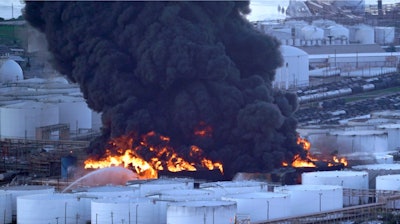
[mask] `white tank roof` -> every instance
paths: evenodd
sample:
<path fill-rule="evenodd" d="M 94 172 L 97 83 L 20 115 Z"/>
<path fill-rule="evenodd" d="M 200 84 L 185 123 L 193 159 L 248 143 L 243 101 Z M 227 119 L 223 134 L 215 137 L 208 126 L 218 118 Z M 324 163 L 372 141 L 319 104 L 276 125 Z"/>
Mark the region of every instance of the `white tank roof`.
<path fill-rule="evenodd" d="M 330 133 L 330 135 L 334 135 L 351 136 L 360 136 L 377 135 L 383 135 L 388 134 L 384 131 L 376 130 L 348 130 L 344 131 L 335 131 Z"/>
<path fill-rule="evenodd" d="M 4 83 L 9 82 L 15 82 L 21 80 L 23 80 L 23 73 L 22 69 L 16 61 L 9 59 L 2 63 L 2 64 L 0 68 L 0 82 Z"/>
<path fill-rule="evenodd" d="M 307 56 L 308 54 L 304 51 L 296 47 L 291 46 L 287 45 L 281 45 L 280 50 L 281 48 L 281 52 L 283 56 L 283 57 L 298 56 Z"/>
<path fill-rule="evenodd" d="M 400 164 L 370 164 L 366 165 L 361 165 L 353 166 L 352 169 L 359 170 L 399 170 L 400 172 Z"/>

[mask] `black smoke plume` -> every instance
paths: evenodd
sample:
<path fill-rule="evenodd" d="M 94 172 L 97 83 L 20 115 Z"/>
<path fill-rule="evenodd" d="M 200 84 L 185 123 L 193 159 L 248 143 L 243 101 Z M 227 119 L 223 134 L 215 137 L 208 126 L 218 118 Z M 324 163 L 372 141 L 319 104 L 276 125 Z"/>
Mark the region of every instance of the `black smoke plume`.
<path fill-rule="evenodd" d="M 279 41 L 256 31 L 244 16 L 250 12 L 249 1 L 140 1 L 91 2 L 87 1 L 26 1 L 24 17 L 32 26 L 45 33 L 55 68 L 74 82 L 78 83 L 90 108 L 102 113 L 103 133 L 101 137 L 93 141 L 89 150 L 91 154 L 103 155 L 107 140 L 124 135 L 140 136 L 151 131 L 170 137 L 171 143 L 180 154 L 187 155 L 190 145 L 198 145 L 207 157 L 223 163 L 226 175 L 232 176 L 237 172 L 267 171 L 280 166 L 283 160 L 290 161 L 293 155 L 303 151 L 296 143 L 296 121 L 292 115 L 298 107 L 296 95 L 273 90 L 271 83 L 274 78 L 275 69 L 283 63 L 279 48 Z M 194 135 L 194 131 L 203 126 L 212 128 L 212 134 L 200 136 Z"/>

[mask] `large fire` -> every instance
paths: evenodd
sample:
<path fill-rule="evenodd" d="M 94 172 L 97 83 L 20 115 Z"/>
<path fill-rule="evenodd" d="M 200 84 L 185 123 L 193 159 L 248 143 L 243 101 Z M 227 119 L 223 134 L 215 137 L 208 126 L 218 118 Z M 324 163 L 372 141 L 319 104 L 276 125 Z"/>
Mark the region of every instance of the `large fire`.
<path fill-rule="evenodd" d="M 137 173 L 139 177 L 144 179 L 157 178 L 159 170 L 167 170 L 172 172 L 187 171 L 196 171 L 198 167 L 203 167 L 209 170 L 219 169 L 222 174 L 223 172 L 223 165 L 218 162 L 214 162 L 204 157 L 203 152 L 198 146 L 190 146 L 189 159 L 190 159 L 196 162 L 189 162 L 177 154 L 173 148 L 168 145 L 170 139 L 165 136 L 159 135 L 154 132 L 149 132 L 141 138 L 136 147 L 132 147 L 135 140 L 131 137 L 123 136 L 110 141 L 111 146 L 116 149 L 113 153 L 108 148 L 104 157 L 98 160 L 96 159 L 87 159 L 84 163 L 86 169 L 91 168 L 95 169 L 114 166 L 121 166 L 132 169 Z M 144 154 L 149 154 L 154 155 L 150 158 L 146 159 L 139 154 L 145 150 Z M 150 143 L 149 139 L 156 139 L 157 145 L 151 145 Z"/>
<path fill-rule="evenodd" d="M 343 157 L 339 158 L 336 156 L 332 156 L 331 158 L 327 159 L 320 159 L 311 155 L 310 151 L 311 147 L 311 143 L 304 138 L 298 137 L 297 140 L 297 144 L 302 146 L 303 148 L 306 152 L 306 158 L 303 159 L 299 154 L 295 155 L 290 165 L 293 167 L 316 167 L 316 162 L 321 161 L 325 162 L 328 166 L 334 166 L 338 164 L 343 164 L 341 165 L 347 166 L 348 163 L 346 158 Z M 282 166 L 289 166 L 289 163 L 285 162 L 283 162 Z"/>

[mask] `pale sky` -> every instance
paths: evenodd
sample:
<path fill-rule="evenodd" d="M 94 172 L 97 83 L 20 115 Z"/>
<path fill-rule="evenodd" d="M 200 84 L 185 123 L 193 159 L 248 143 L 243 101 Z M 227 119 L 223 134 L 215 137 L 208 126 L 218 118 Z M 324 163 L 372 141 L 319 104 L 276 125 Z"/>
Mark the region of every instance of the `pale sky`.
<path fill-rule="evenodd" d="M 271 19 L 283 18 L 283 15 L 279 14 L 277 10 L 278 5 L 285 6 L 289 3 L 289 0 L 252 0 L 250 5 L 252 12 L 247 18 L 251 21 L 262 20 L 267 19 Z M 12 14 L 16 18 L 21 14 L 21 10 L 24 6 L 23 0 L 1 0 L 0 5 L 0 17 L 7 19 L 12 18 Z M 390 4 L 400 2 L 400 0 L 382 0 L 384 4 Z M 377 0 L 365 0 L 365 5 L 373 4 L 377 4 Z"/>

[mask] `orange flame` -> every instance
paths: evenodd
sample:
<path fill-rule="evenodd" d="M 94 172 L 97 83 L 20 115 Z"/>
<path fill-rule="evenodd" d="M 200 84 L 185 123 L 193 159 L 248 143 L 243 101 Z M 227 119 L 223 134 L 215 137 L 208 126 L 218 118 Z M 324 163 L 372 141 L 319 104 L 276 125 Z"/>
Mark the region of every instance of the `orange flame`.
<path fill-rule="evenodd" d="M 311 143 L 304 138 L 298 137 L 297 140 L 297 144 L 302 146 L 302 147 L 306 152 L 306 158 L 304 159 L 298 154 L 294 156 L 293 160 L 291 164 L 292 167 L 316 167 L 316 166 L 315 162 L 320 161 L 319 159 L 311 155 L 310 151 L 311 147 Z M 333 166 L 337 164 L 342 164 L 346 167 L 348 163 L 346 159 L 347 158 L 337 158 L 337 156 L 332 156 L 331 161 L 324 159 L 326 160 L 320 160 L 327 163 L 327 166 Z M 289 162 L 283 162 L 282 165 L 285 166 L 289 166 Z"/>
<path fill-rule="evenodd" d="M 204 121 L 200 121 L 199 126 L 195 128 L 194 133 L 197 136 L 206 137 L 210 137 L 212 136 L 212 132 L 213 130 L 211 126 L 206 124 Z"/>
<path fill-rule="evenodd" d="M 124 136 L 111 140 L 110 145 L 116 149 L 116 153 L 112 154 L 111 150 L 107 149 L 104 157 L 100 160 L 88 159 L 84 162 L 86 168 L 92 168 L 96 169 L 113 166 L 121 166 L 129 168 L 131 167 L 141 178 L 158 178 L 158 170 L 167 170 L 173 172 L 177 172 L 185 170 L 190 171 L 196 171 L 196 166 L 201 166 L 210 170 L 219 169 L 223 174 L 223 167 L 221 163 L 212 161 L 206 158 L 202 154 L 202 150 L 196 146 L 191 146 L 189 154 L 191 159 L 199 161 L 198 163 L 186 161 L 175 152 L 173 148 L 168 145 L 170 139 L 164 136 L 158 135 L 154 132 L 150 132 L 143 136 L 138 146 L 131 150 L 134 139 L 126 136 Z M 146 160 L 137 153 L 142 150 L 146 150 L 155 156 L 147 160 Z M 149 140 L 151 138 L 157 138 L 157 145 L 155 146 L 150 145 Z"/>

